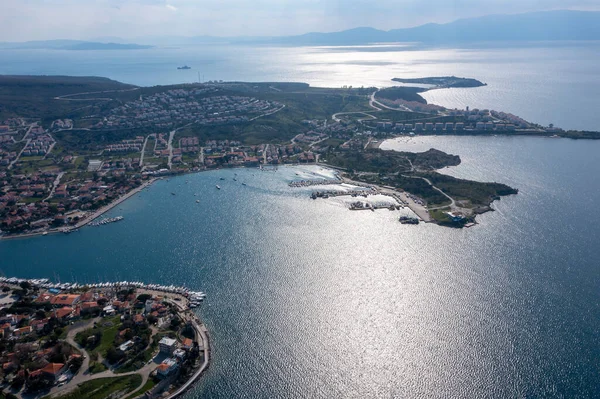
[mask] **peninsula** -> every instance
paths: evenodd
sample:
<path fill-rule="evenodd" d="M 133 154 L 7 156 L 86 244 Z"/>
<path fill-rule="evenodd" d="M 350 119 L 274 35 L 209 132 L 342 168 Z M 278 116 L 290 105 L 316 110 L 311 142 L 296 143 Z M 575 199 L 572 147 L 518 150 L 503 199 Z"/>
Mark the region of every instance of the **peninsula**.
<path fill-rule="evenodd" d="M 393 78 L 392 81 L 409 84 L 424 84 L 433 86 L 435 88 L 460 88 L 475 87 L 486 86 L 486 84 L 478 80 L 470 78 L 463 78 L 452 76 L 446 76 L 444 77 L 436 77 L 414 78 Z"/>
<path fill-rule="evenodd" d="M 207 330 L 190 307 L 194 307 L 206 296 L 200 292 L 192 292 L 183 287 L 167 286 L 137 282 L 90 283 L 53 283 L 46 279 L 23 279 L 0 277 L 0 316 L 3 334 L 0 340 L 0 354 L 3 364 L 4 385 L 2 395 L 20 398 L 39 397 L 62 399 L 76 399 L 92 394 L 91 398 L 175 398 L 190 387 L 208 366 L 210 351 Z"/>
<path fill-rule="evenodd" d="M 427 88 L 402 86 L 381 89 L 364 87 L 314 88 L 304 83 L 282 82 L 247 83 L 243 82 L 212 82 L 150 87 L 140 87 L 96 77 L 40 76 L 0 76 L 0 236 L 8 237 L 73 231 L 99 217 L 105 212 L 162 176 L 226 167 L 256 167 L 281 164 L 318 163 L 347 169 L 349 179 L 393 186 L 416 196 L 433 211 L 448 212 L 470 209 L 474 214 L 489 209 L 491 200 L 516 191 L 505 187 L 457 180 L 436 172 L 441 167 L 458 164 L 460 157 L 448 158 L 438 152 L 425 155 L 403 153 L 392 155 L 375 149 L 382 140 L 400 136 L 431 135 L 530 135 L 546 137 L 600 138 L 599 132 L 566 131 L 554 126 L 541 126 L 509 113 L 486 109 L 449 109 L 428 103 L 418 94 Z M 475 85 L 475 79 L 451 77 L 408 79 L 443 86 Z M 446 221 L 433 214 L 433 220 Z M 413 168 L 407 169 L 408 161 L 413 162 Z"/>

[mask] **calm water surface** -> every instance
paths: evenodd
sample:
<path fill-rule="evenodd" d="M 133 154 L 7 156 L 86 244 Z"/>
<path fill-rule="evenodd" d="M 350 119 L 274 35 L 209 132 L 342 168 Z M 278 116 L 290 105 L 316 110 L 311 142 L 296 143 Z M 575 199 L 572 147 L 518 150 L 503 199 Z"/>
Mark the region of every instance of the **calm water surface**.
<path fill-rule="evenodd" d="M 0 242 L 0 268 L 8 275 L 53 278 L 55 271 L 64 280 L 92 281 L 100 278 L 181 284 L 208 292 L 208 299 L 199 311 L 209 328 L 214 349 L 212 367 L 186 398 L 350 398 L 597 397 L 600 392 L 600 214 L 596 211 L 600 190 L 600 142 L 528 138 L 485 137 L 427 137 L 386 142 L 384 148 L 421 150 L 433 147 L 462 156 L 463 164 L 444 172 L 462 177 L 507 183 L 520 189 L 520 193 L 494 203 L 496 211 L 478 217 L 480 224 L 472 229 L 455 230 L 428 224 L 410 226 L 397 223 L 398 211 L 350 212 L 334 200 L 309 200 L 309 190 L 288 188 L 287 183 L 301 175 L 328 174 L 317 167 L 280 168 L 278 172 L 260 172 L 255 169 L 221 170 L 163 180 L 112 210 L 111 215 L 125 215 L 125 221 L 101 227 L 86 227 L 78 233 Z"/>

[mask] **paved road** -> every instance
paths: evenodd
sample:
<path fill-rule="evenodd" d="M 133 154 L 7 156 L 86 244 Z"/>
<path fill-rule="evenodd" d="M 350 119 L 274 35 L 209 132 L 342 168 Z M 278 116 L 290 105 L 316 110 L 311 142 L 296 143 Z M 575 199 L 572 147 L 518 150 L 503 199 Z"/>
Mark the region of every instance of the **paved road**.
<path fill-rule="evenodd" d="M 263 151 L 263 165 L 266 165 L 267 163 L 267 151 L 269 147 L 269 143 L 268 145 L 267 143 Z"/>
<path fill-rule="evenodd" d="M 339 112 L 332 115 L 332 119 L 336 122 L 340 122 L 340 120 L 339 116 L 341 115 L 360 114 L 364 115 L 372 119 L 376 119 L 378 118 L 373 115 L 366 113 L 369 111 L 354 111 L 350 112 Z M 364 119 L 360 119 L 361 121 Z"/>
<path fill-rule="evenodd" d="M 145 385 L 150 375 L 158 365 L 153 362 L 150 362 L 137 371 L 122 373 L 116 373 L 110 369 L 93 375 L 88 372 L 90 359 L 88 352 L 74 340 L 76 334 L 92 327 L 94 323 L 102 320 L 102 318 L 96 318 L 88 321 L 69 330 L 66 340 L 69 344 L 75 347 L 82 352 L 85 357 L 82 366 L 76 375 L 71 379 L 69 383 L 61 387 L 53 387 L 48 394 L 54 395 L 59 393 L 62 395 L 76 389 L 78 384 L 88 381 L 101 378 L 127 376 L 135 374 L 139 374 L 142 378 L 140 385 L 130 392 L 133 392 Z"/>
<path fill-rule="evenodd" d="M 253 118 L 249 119 L 249 121 L 253 121 L 259 118 L 273 114 L 280 111 L 284 108 L 285 108 L 285 105 L 283 105 L 279 108 L 271 111 L 257 116 Z"/>
<path fill-rule="evenodd" d="M 425 181 L 434 189 L 440 193 L 451 201 L 450 205 L 439 206 L 439 207 L 428 208 L 429 210 L 433 210 L 443 208 L 450 206 L 451 208 L 452 209 L 456 207 L 456 203 L 454 199 L 447 194 L 442 190 L 434 185 L 433 184 L 430 180 L 424 177 L 420 176 L 413 176 L 401 175 L 404 177 L 410 178 L 421 179 Z"/>
<path fill-rule="evenodd" d="M 21 155 L 25 149 L 29 144 L 31 141 L 31 139 L 28 139 L 25 145 L 21 150 L 15 159 L 8 165 L 7 169 L 12 169 L 13 165 L 20 159 Z"/>
<path fill-rule="evenodd" d="M 371 107 L 381 111 L 381 109 L 377 107 L 378 106 L 388 109 L 398 111 L 402 111 L 413 112 L 411 109 L 403 105 L 398 106 L 402 108 L 398 108 L 390 107 L 379 102 L 375 99 L 375 94 L 380 90 L 378 89 L 371 94 L 369 103 Z M 375 104 L 377 104 L 377 105 L 376 107 Z"/>
<path fill-rule="evenodd" d="M 60 184 L 60 181 L 63 176 L 66 173 L 64 172 L 60 172 L 57 176 L 57 177 L 53 183 L 53 186 L 50 193 L 49 194 L 43 201 L 43 202 L 48 200 L 49 199 L 53 196 L 57 186 Z"/>
<path fill-rule="evenodd" d="M 55 100 L 76 101 L 102 100 L 113 100 L 113 98 L 102 98 L 104 97 L 96 98 L 73 99 L 67 97 L 79 96 L 77 95 L 96 94 L 110 93 L 125 92 L 139 90 L 139 87 L 129 89 L 111 90 L 101 91 L 85 92 L 70 94 L 54 97 Z"/>
<path fill-rule="evenodd" d="M 171 131 L 169 135 L 168 146 L 169 153 L 168 160 L 168 168 L 170 169 L 172 168 L 173 148 L 172 143 L 175 133 L 180 130 L 194 124 L 197 122 L 192 122 L 185 125 L 175 129 Z"/>
<path fill-rule="evenodd" d="M 139 167 L 142 167 L 143 165 L 145 150 L 148 140 L 151 135 L 147 135 L 149 136 L 146 136 L 143 146 L 141 150 L 140 160 L 139 165 Z"/>

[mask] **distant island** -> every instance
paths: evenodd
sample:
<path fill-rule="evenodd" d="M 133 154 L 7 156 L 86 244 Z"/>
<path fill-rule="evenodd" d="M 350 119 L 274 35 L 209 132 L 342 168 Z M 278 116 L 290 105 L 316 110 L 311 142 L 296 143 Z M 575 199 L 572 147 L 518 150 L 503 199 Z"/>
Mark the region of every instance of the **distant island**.
<path fill-rule="evenodd" d="M 69 234 L 88 224 L 102 226 L 104 213 L 164 176 L 228 167 L 259 167 L 313 163 L 338 169 L 347 182 L 369 186 L 369 192 L 388 192 L 417 213 L 422 220 L 458 227 L 473 223 L 476 214 L 490 210 L 493 200 L 518 191 L 499 182 L 477 182 L 450 177 L 436 171 L 460 163 L 460 157 L 433 150 L 423 153 L 382 151 L 377 147 L 385 139 L 423 135 L 523 135 L 556 138 L 600 139 L 599 132 L 566 131 L 552 125 L 542 126 L 507 112 L 490 109 L 450 109 L 429 103 L 419 94 L 428 88 L 404 86 L 380 89 L 371 87 L 316 88 L 302 82 L 210 82 L 164 86 L 140 87 L 96 77 L 42 76 L 0 76 L 0 233 L 4 238 L 55 233 Z M 410 80 L 443 85 L 475 84 L 476 79 L 449 77 L 428 77 Z"/>
<path fill-rule="evenodd" d="M 435 88 L 468 88 L 475 87 L 486 86 L 487 84 L 475 79 L 469 78 L 463 78 L 452 76 L 448 76 L 444 77 L 436 77 L 414 78 L 394 78 L 391 80 L 402 83 L 413 84 L 424 84 L 431 85 Z"/>
<path fill-rule="evenodd" d="M 45 41 L 33 41 L 9 43 L 11 42 L 0 43 L 0 49 L 38 49 L 61 50 L 73 50 L 71 51 L 84 50 L 92 51 L 99 50 L 135 50 L 152 48 L 155 46 L 126 43 L 106 43 L 86 41 L 70 40 L 49 40 Z"/>

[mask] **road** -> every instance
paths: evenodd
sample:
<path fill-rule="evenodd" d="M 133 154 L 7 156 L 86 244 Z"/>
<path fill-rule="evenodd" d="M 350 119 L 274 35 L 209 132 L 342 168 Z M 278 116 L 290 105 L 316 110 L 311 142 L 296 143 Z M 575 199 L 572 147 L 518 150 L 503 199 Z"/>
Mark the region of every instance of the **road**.
<path fill-rule="evenodd" d="M 104 97 L 98 98 L 73 99 L 66 97 L 71 97 L 75 96 L 91 94 L 97 94 L 112 93 L 125 92 L 139 90 L 139 87 L 129 89 L 111 90 L 101 91 L 85 92 L 70 94 L 54 97 L 55 100 L 76 101 L 102 100 L 113 100 L 113 98 L 108 98 Z"/>
<path fill-rule="evenodd" d="M 8 165 L 7 169 L 12 169 L 13 165 L 20 159 L 21 155 L 25 149 L 29 144 L 31 141 L 31 139 L 28 139 L 25 145 L 21 150 L 15 159 Z"/>
<path fill-rule="evenodd" d="M 387 106 L 379 102 L 375 99 L 375 94 L 380 90 L 378 89 L 371 94 L 369 104 L 372 107 L 380 111 L 383 109 L 376 107 L 379 106 L 388 109 L 398 111 L 402 111 L 413 112 L 411 109 L 403 105 L 398 105 L 402 108 L 396 108 Z M 377 104 L 377 106 L 374 105 Z"/>
<path fill-rule="evenodd" d="M 143 162 L 144 158 L 145 150 L 148 140 L 151 135 L 147 135 L 149 136 L 146 136 L 143 146 L 141 150 L 140 160 L 139 165 L 140 169 L 143 165 Z"/>
<path fill-rule="evenodd" d="M 434 185 L 433 184 L 430 180 L 424 177 L 420 176 L 415 176 L 401 175 L 404 177 L 410 178 L 421 179 L 428 183 L 432 188 L 439 192 L 451 201 L 451 205 L 445 205 L 437 207 L 429 208 L 427 209 L 432 210 L 443 208 L 450 206 L 452 210 L 456 208 L 456 203 L 454 199 L 447 194 L 442 190 Z"/>
<path fill-rule="evenodd" d="M 60 181 L 63 176 L 66 173 L 64 172 L 60 172 L 57 176 L 53 183 L 53 186 L 49 194 L 42 202 L 44 202 L 51 198 L 53 196 L 57 186 L 60 184 Z"/>
<path fill-rule="evenodd" d="M 267 165 L 267 151 L 269 147 L 269 144 L 266 144 L 264 149 L 263 152 L 263 165 Z"/>
<path fill-rule="evenodd" d="M 366 113 L 369 111 L 354 111 L 350 112 L 339 112 L 332 115 L 332 119 L 336 122 L 340 122 L 340 121 L 339 115 L 361 114 L 372 119 L 376 119 L 378 118 L 373 115 Z M 363 119 L 358 120 L 362 122 Z"/>
<path fill-rule="evenodd" d="M 84 382 L 100 378 L 114 377 L 118 377 L 136 374 L 142 376 L 142 381 L 138 387 L 130 392 L 134 392 L 146 384 L 150 375 L 159 364 L 154 362 L 148 363 L 138 370 L 124 373 L 116 373 L 110 369 L 93 375 L 88 372 L 90 359 L 89 353 L 74 340 L 76 334 L 92 327 L 95 322 L 100 322 L 103 318 L 94 318 L 69 330 L 66 340 L 69 344 L 81 351 L 84 357 L 84 361 L 78 373 L 71 379 L 69 383 L 61 387 L 53 387 L 48 394 L 54 395 L 59 393 L 63 395 L 77 388 L 77 385 Z"/>
<path fill-rule="evenodd" d="M 168 143 L 167 147 L 169 152 L 168 161 L 168 168 L 170 169 L 172 168 L 173 148 L 172 143 L 175 133 L 181 129 L 185 128 L 197 122 L 192 122 L 185 125 L 175 129 L 170 132 L 169 135 Z"/>
<path fill-rule="evenodd" d="M 285 108 L 285 105 L 283 105 L 279 108 L 271 111 L 257 116 L 253 118 L 249 119 L 249 121 L 253 121 L 259 118 L 273 114 L 280 111 L 284 108 Z"/>

